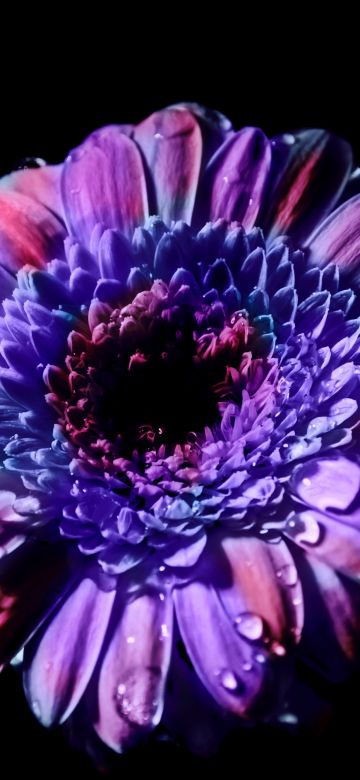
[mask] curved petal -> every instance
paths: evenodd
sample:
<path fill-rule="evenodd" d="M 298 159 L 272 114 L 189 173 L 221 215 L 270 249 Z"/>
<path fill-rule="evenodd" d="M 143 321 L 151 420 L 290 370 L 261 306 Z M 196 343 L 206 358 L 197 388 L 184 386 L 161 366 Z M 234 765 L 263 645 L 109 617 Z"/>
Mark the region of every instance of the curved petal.
<path fill-rule="evenodd" d="M 334 681 L 341 681 L 349 674 L 350 668 L 349 664 L 359 646 L 359 600 L 358 585 L 349 580 L 345 581 L 326 563 L 303 551 L 298 553 L 296 562 L 304 593 L 304 599 L 306 604 L 304 629 L 298 651 L 301 658 L 323 676 Z"/>
<path fill-rule="evenodd" d="M 61 184 L 61 188 L 66 222 L 70 232 L 89 247 L 91 232 L 97 223 L 101 223 L 110 228 L 118 228 L 130 238 L 135 227 L 142 224 L 148 215 L 148 211 L 145 176 L 140 153 L 133 141 L 116 126 L 108 126 L 97 131 L 91 135 L 76 149 L 70 154 L 64 163 Z"/>
<path fill-rule="evenodd" d="M 336 203 L 350 174 L 352 163 L 352 153 L 350 145 L 344 140 L 322 129 L 311 129 L 298 132 L 293 135 L 287 134 L 273 139 L 272 144 L 273 160 L 268 189 L 259 222 L 269 234 L 269 238 L 274 239 L 277 235 L 291 234 L 297 243 L 302 242 L 307 237 L 320 221 L 326 217 Z"/>
<path fill-rule="evenodd" d="M 263 689 L 266 665 L 266 654 L 240 637 L 235 630 L 214 589 L 211 585 L 200 581 L 188 582 L 184 587 L 174 589 L 174 599 L 177 618 L 181 634 L 188 654 L 202 682 L 220 706 L 240 716 L 246 715 Z"/>
<path fill-rule="evenodd" d="M 229 138 L 217 151 L 207 166 L 199 195 L 199 211 L 203 218 L 214 220 L 221 218 L 231 221 L 241 222 L 246 230 L 252 229 L 260 207 L 266 181 L 270 169 L 271 155 L 270 143 L 261 130 L 254 128 L 245 128 Z"/>
<path fill-rule="evenodd" d="M 173 607 L 171 597 L 168 593 L 149 592 L 139 596 L 127 604 L 114 632 L 102 662 L 98 686 L 98 710 L 95 728 L 101 739 L 110 747 L 120 752 L 125 744 L 131 742 L 137 733 L 153 727 L 159 723 L 162 714 L 164 689 L 171 651 Z"/>
<path fill-rule="evenodd" d="M 62 168 L 62 164 L 57 165 L 44 165 L 38 168 L 26 168 L 15 171 L 5 176 L 0 179 L 0 190 L 18 192 L 31 198 L 42 204 L 60 218 L 63 219 L 63 212 L 60 188 L 60 183 Z"/>
<path fill-rule="evenodd" d="M 0 191 L 0 264 L 8 270 L 14 273 L 24 265 L 29 264 L 41 268 L 45 263 L 63 252 L 63 239 L 65 235 L 65 231 L 60 221 L 49 210 L 26 195 L 15 192 Z"/>
<path fill-rule="evenodd" d="M 185 102 L 169 106 L 169 108 L 189 110 L 195 116 L 200 126 L 202 134 L 203 144 L 202 167 L 204 167 L 220 145 L 229 137 L 234 134 L 234 130 L 230 121 L 226 116 L 219 112 L 208 108 L 198 103 Z"/>
<path fill-rule="evenodd" d="M 291 540 L 309 552 L 315 557 L 321 559 L 333 568 L 349 577 L 359 581 L 360 577 L 360 532 L 359 523 L 354 527 L 348 524 L 347 516 L 344 523 L 341 515 L 338 520 L 316 511 L 307 509 L 291 516 L 286 525 L 284 532 Z M 318 532 L 318 538 L 314 537 L 312 542 L 307 530 L 315 527 Z"/>
<path fill-rule="evenodd" d="M 173 220 L 184 220 L 190 224 L 194 205 L 202 157 L 202 139 L 199 125 L 193 114 L 185 108 L 168 108 L 153 114 L 135 128 L 134 137 L 141 149 L 151 172 L 154 187 L 156 204 L 156 211 L 167 225 Z"/>
<path fill-rule="evenodd" d="M 15 655 L 42 622 L 50 610 L 54 609 L 56 604 L 70 586 L 75 576 L 74 559 L 69 556 L 68 546 L 60 541 L 53 544 L 42 542 L 28 542 L 0 561 L 0 655 L 1 663 L 8 661 Z"/>
<path fill-rule="evenodd" d="M 309 258 L 312 264 L 322 267 L 331 262 L 336 263 L 343 272 L 351 276 L 356 282 L 360 277 L 358 266 L 360 258 L 360 195 L 356 195 L 337 209 L 324 221 L 310 238 L 308 242 Z"/>
<path fill-rule="evenodd" d="M 222 545 L 231 569 L 231 585 L 218 590 L 220 599 L 240 634 L 251 639 L 262 639 L 269 631 L 270 647 L 278 655 L 285 653 L 284 644 L 300 640 L 304 616 L 302 592 L 293 558 L 285 542 L 271 545 L 256 538 L 244 537 L 234 538 L 228 537 L 223 540 Z"/>
<path fill-rule="evenodd" d="M 116 591 L 105 592 L 99 589 L 93 580 L 85 577 L 67 599 L 38 638 L 38 634 L 25 649 L 24 660 L 24 686 L 27 697 L 34 713 L 44 726 L 49 726 L 64 721 L 71 713 L 79 701 L 88 683 L 98 658 L 108 623 Z"/>

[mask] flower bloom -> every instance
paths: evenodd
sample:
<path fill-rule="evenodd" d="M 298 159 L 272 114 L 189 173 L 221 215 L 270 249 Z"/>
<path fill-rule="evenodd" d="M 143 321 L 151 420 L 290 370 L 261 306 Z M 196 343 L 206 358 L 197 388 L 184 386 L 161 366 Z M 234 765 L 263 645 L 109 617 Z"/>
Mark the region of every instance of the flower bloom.
<path fill-rule="evenodd" d="M 179 734 L 190 728 L 184 702 L 188 685 L 199 720 L 228 713 L 245 718 L 273 705 L 279 677 L 298 651 L 336 679 L 355 655 L 358 627 L 354 583 L 360 577 L 360 463 L 356 444 L 360 395 L 360 300 L 357 294 L 360 247 L 360 203 L 349 144 L 322 130 L 307 130 L 269 140 L 256 128 L 234 131 L 224 116 L 185 104 L 156 113 L 137 126 L 108 126 L 94 133 L 59 165 L 15 172 L 0 182 L 0 248 L 2 303 L 0 322 L 1 567 L 0 648 L 2 663 L 11 661 L 21 649 L 25 693 L 35 715 L 47 726 L 78 717 L 115 751 L 123 750 L 165 718 Z"/>

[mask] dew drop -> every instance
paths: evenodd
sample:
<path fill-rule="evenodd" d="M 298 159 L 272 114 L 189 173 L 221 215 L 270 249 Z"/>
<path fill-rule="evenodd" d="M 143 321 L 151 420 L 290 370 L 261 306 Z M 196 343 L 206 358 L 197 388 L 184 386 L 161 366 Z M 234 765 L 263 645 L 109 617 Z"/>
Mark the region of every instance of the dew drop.
<path fill-rule="evenodd" d="M 263 636 L 264 628 L 263 621 L 260 616 L 250 612 L 244 612 L 235 619 L 235 626 L 238 633 L 245 638 L 253 641 L 257 641 Z"/>
<path fill-rule="evenodd" d="M 311 480 L 308 478 L 306 477 L 302 479 L 302 484 L 306 487 L 310 487 L 311 485 Z"/>
<path fill-rule="evenodd" d="M 159 696 L 162 677 L 160 668 L 156 667 L 134 667 L 127 672 L 124 678 L 118 685 L 116 691 L 116 706 L 119 714 L 129 722 L 141 727 L 147 726 L 149 724 L 156 725 L 159 706 Z"/>
<path fill-rule="evenodd" d="M 295 139 L 296 140 L 294 135 L 289 133 L 285 133 L 282 137 L 282 141 L 287 145 L 292 145 L 295 143 Z"/>
<path fill-rule="evenodd" d="M 242 665 L 243 672 L 244 671 L 248 672 L 252 670 L 253 666 L 250 662 L 247 662 Z"/>
<path fill-rule="evenodd" d="M 35 716 L 39 719 L 41 718 L 41 710 L 40 705 L 38 700 L 32 700 L 31 705 L 32 710 Z"/>
<path fill-rule="evenodd" d="M 221 685 L 227 690 L 232 691 L 236 691 L 238 687 L 238 683 L 237 679 L 235 675 L 232 671 L 228 669 L 223 669 L 219 674 Z"/>
<path fill-rule="evenodd" d="M 264 664 L 266 660 L 266 657 L 261 653 L 255 655 L 255 660 L 260 664 Z"/>
<path fill-rule="evenodd" d="M 290 537 L 298 543 L 316 544 L 319 540 L 320 534 L 320 528 L 313 514 L 309 511 L 304 511 L 297 515 L 294 515 L 287 523 L 285 529 L 289 534 Z"/>
<path fill-rule="evenodd" d="M 293 600 L 293 604 L 296 606 L 300 606 L 302 603 L 302 598 L 300 597 L 295 597 Z"/>
<path fill-rule="evenodd" d="M 297 583 L 298 577 L 297 570 L 294 564 L 288 564 L 279 568 L 276 573 L 279 580 L 285 585 L 289 587 L 293 586 Z"/>
<path fill-rule="evenodd" d="M 158 132 L 154 134 L 154 137 L 156 140 L 160 140 L 164 139 L 164 135 Z"/>
<path fill-rule="evenodd" d="M 296 715 L 292 713 L 284 713 L 279 716 L 278 721 L 282 723 L 285 723 L 291 725 L 295 725 L 299 723 L 298 719 Z"/>
<path fill-rule="evenodd" d="M 134 636 L 128 636 L 126 641 L 127 641 L 128 644 L 134 644 L 135 642 L 136 641 Z"/>
<path fill-rule="evenodd" d="M 271 651 L 276 655 L 280 657 L 286 655 L 286 651 L 285 647 L 275 640 L 271 645 Z"/>

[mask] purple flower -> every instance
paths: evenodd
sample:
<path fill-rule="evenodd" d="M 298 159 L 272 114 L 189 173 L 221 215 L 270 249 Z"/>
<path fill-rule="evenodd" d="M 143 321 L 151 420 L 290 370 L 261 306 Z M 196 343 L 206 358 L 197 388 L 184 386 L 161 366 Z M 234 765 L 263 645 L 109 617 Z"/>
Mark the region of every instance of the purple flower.
<path fill-rule="evenodd" d="M 192 730 L 193 721 L 227 724 L 224 712 L 246 719 L 277 708 L 280 682 L 298 654 L 337 680 L 355 655 L 359 629 L 354 584 L 360 578 L 360 462 L 357 448 L 360 390 L 360 310 L 358 262 L 360 255 L 360 196 L 346 197 L 357 187 L 349 144 L 323 130 L 308 130 L 268 140 L 258 128 L 234 132 L 228 120 L 216 113 L 186 104 L 165 109 L 136 126 L 108 126 L 94 133 L 60 165 L 17 171 L 0 182 L 0 270 L 3 302 L 0 323 L 1 568 L 0 662 L 10 662 L 21 650 L 25 692 L 35 716 L 46 726 L 63 722 L 71 715 L 80 730 L 93 728 L 103 742 L 120 752 L 162 721 L 179 734 Z"/>

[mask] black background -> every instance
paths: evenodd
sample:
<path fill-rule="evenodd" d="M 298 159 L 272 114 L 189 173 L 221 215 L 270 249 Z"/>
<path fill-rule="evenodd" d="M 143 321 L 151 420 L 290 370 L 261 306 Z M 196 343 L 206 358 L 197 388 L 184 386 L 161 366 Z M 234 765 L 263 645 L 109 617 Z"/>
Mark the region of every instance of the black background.
<path fill-rule="evenodd" d="M 238 7 L 236 17 L 225 9 L 216 8 L 211 31 L 201 22 L 195 26 L 192 9 L 154 7 L 150 13 L 151 28 L 139 8 L 136 19 L 112 18 L 109 11 L 99 9 L 92 32 L 88 31 L 89 11 L 74 29 L 73 15 L 58 7 L 42 32 L 32 17 L 19 29 L 18 19 L 2 31 L 10 52 L 1 54 L 0 174 L 6 173 L 22 158 L 36 155 L 57 163 L 93 129 L 106 123 L 135 122 L 167 104 L 184 100 L 201 102 L 228 115 L 236 126 L 251 124 L 261 126 L 269 135 L 306 126 L 326 127 L 347 138 L 354 148 L 355 159 L 360 165 L 360 124 L 356 29 L 355 21 L 345 13 L 329 22 L 330 10 L 316 21 L 310 11 L 305 18 L 299 6 L 287 7 L 274 22 L 272 8 L 265 17 L 259 7 L 254 9 L 253 19 L 245 18 Z M 336 757 L 342 764 L 342 772 L 356 760 L 359 729 L 358 703 L 360 686 L 356 676 L 348 683 L 326 689 L 331 711 L 325 723 L 300 737 L 263 727 L 226 745 L 216 759 L 205 762 L 188 755 L 185 750 L 165 745 L 141 750 L 121 760 L 112 775 L 131 778 L 139 771 L 155 773 L 170 779 L 176 771 L 235 771 L 239 777 L 245 771 L 275 773 L 281 777 L 306 766 L 307 771 L 329 771 Z M 45 732 L 28 712 L 16 672 L 5 670 L 0 677 L 0 778 L 35 776 L 40 777 L 76 776 L 90 778 L 98 776 L 88 760 L 69 748 L 61 732 Z M 60 16 L 66 24 L 58 30 Z"/>

